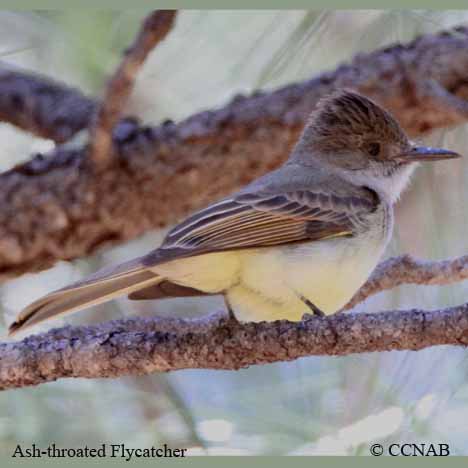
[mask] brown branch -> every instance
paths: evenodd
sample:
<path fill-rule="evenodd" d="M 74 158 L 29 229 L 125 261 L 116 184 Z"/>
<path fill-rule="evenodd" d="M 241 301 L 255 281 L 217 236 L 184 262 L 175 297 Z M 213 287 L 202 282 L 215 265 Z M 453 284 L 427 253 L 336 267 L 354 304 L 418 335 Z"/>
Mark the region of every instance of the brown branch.
<path fill-rule="evenodd" d="M 163 40 L 171 29 L 177 12 L 173 10 L 157 10 L 149 14 L 143 22 L 140 30 L 132 46 L 126 50 L 122 62 L 108 82 L 105 94 L 97 113 L 91 136 L 89 155 L 94 164 L 101 168 L 109 163 L 112 150 L 112 130 L 121 117 L 125 105 L 133 88 L 137 73 L 153 48 Z"/>
<path fill-rule="evenodd" d="M 430 285 L 444 285 L 468 279 L 468 255 L 449 260 L 437 261 L 425 261 L 416 259 L 409 255 L 397 256 L 381 263 L 374 271 L 372 275 L 366 283 L 356 294 L 349 303 L 345 306 L 344 310 L 350 309 L 374 294 L 405 284 Z"/>
<path fill-rule="evenodd" d="M 114 321 L 87 327 L 66 327 L 29 337 L 17 343 L 0 343 L 0 390 L 38 384 L 64 377 L 114 377 L 191 368 L 229 369 L 234 370 L 251 365 L 292 360 L 301 357 L 315 355 L 344 355 L 354 353 L 395 350 L 417 350 L 430 346 L 447 344 L 468 346 L 468 303 L 457 307 L 433 311 L 414 310 L 359 314 L 339 314 L 326 318 L 310 317 L 299 323 L 283 321 L 253 324 L 241 324 L 217 314 L 196 320 L 159 318 L 151 319 L 140 318 Z M 468 256 L 444 262 L 422 262 L 405 256 L 388 260 L 379 267 L 361 291 L 362 300 L 370 295 L 405 283 L 440 284 L 467 279 Z"/>
<path fill-rule="evenodd" d="M 464 121 L 466 116 L 439 95 L 437 99 L 429 98 L 425 83 L 433 79 L 448 92 L 462 101 L 468 94 L 468 29 L 459 29 L 456 35 L 445 33 L 423 37 L 404 46 L 398 45 L 357 57 L 350 63 L 305 82 L 287 86 L 274 92 L 256 93 L 249 97 L 238 97 L 222 109 L 197 114 L 176 125 L 170 122 L 154 128 L 140 126 L 131 118 L 120 122 L 113 130 L 115 154 L 112 165 L 102 174 L 95 174 L 84 164 L 86 151 L 60 148 L 47 157 L 39 155 L 29 162 L 0 175 L 0 280 L 45 268 L 62 259 L 72 259 L 88 255 L 104 245 L 124 242 L 148 230 L 173 223 L 191 211 L 238 188 L 284 161 L 303 126 L 305 120 L 319 98 L 336 88 L 344 86 L 355 88 L 381 102 L 393 112 L 412 135 Z"/>
<path fill-rule="evenodd" d="M 35 385 L 65 377 L 113 377 L 192 368 L 223 369 L 234 370 L 251 365 L 293 360 L 300 357 L 316 355 L 344 355 L 354 353 L 397 350 L 417 350 L 436 345 L 468 345 L 468 304 L 460 306 L 436 311 L 393 311 L 370 314 L 338 314 L 329 318 L 309 318 L 299 323 L 282 321 L 256 324 L 240 324 L 229 322 L 217 315 L 204 320 L 160 319 L 133 319 L 110 322 L 97 326 L 60 328 L 47 333 L 30 337 L 18 343 L 0 344 L 0 390 L 29 385 Z"/>
<path fill-rule="evenodd" d="M 424 36 L 404 46 L 396 45 L 368 54 L 360 54 L 348 65 L 341 65 L 335 72 L 325 73 L 312 80 L 312 86 L 317 88 L 317 96 L 340 86 L 354 87 L 384 103 L 397 115 L 410 135 L 417 135 L 442 126 L 456 124 L 465 120 L 468 111 L 465 99 L 468 95 L 465 73 L 468 38 L 467 28 L 462 26 L 450 31 Z M 35 134 L 59 142 L 69 139 L 75 132 L 88 127 L 92 119 L 97 104 L 77 90 L 50 79 L 18 70 L 5 69 L 3 64 L 0 68 L 0 120 L 11 123 Z M 430 116 L 418 113 L 418 105 L 430 109 Z M 437 116 L 434 110 L 435 105 L 441 106 L 441 115 Z M 288 119 L 295 117 L 293 112 Z M 423 103 L 424 99 L 432 102 Z M 279 107 L 279 114 L 284 111 Z M 297 83 L 303 85 L 309 82 Z"/>
<path fill-rule="evenodd" d="M 40 137 L 50 139 L 58 143 L 62 143 L 68 140 L 77 132 L 88 126 L 90 117 L 94 114 L 96 106 L 94 101 L 82 95 L 79 91 L 64 84 L 53 81 L 37 75 L 25 73 L 17 69 L 7 68 L 2 65 L 0 69 L 0 121 L 8 122 L 22 129 Z"/>

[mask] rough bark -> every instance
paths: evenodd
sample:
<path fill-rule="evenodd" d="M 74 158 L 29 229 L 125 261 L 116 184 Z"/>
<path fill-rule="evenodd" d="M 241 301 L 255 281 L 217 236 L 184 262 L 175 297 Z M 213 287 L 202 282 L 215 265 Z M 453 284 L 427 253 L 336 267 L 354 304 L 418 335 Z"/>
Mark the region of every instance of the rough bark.
<path fill-rule="evenodd" d="M 88 126 L 97 106 L 96 102 L 90 98 L 85 96 L 78 90 L 57 81 L 35 74 L 25 72 L 14 68 L 6 68 L 3 64 L 0 68 L 0 121 L 10 123 L 39 137 L 53 140 L 58 143 L 62 143 L 68 140 L 81 130 Z"/>
<path fill-rule="evenodd" d="M 39 384 L 65 377 L 114 377 L 191 368 L 222 369 L 233 370 L 252 365 L 292 360 L 301 357 L 315 355 L 343 355 L 355 353 L 396 350 L 417 350 L 430 346 L 446 344 L 468 346 L 468 303 L 461 306 L 432 311 L 414 310 L 359 314 L 337 314 L 326 318 L 308 317 L 298 323 L 283 321 L 242 324 L 218 314 L 195 320 L 179 319 L 147 319 L 139 318 L 114 321 L 87 327 L 65 327 L 27 338 L 17 343 L 0 343 L 0 390 Z M 363 288 L 359 301 L 381 290 L 406 283 L 446 284 L 450 281 L 459 281 L 467 278 L 468 257 L 455 258 L 450 265 L 446 262 L 422 262 L 406 256 L 385 261 Z M 418 277 L 422 271 L 424 280 Z"/>
<path fill-rule="evenodd" d="M 329 318 L 310 317 L 298 323 L 284 321 L 241 324 L 229 322 L 218 314 L 206 320 L 158 319 L 134 319 L 109 322 L 100 326 L 67 327 L 32 337 L 18 343 L 0 344 L 0 390 L 39 384 L 65 377 L 83 377 L 90 378 L 148 374 L 154 372 L 195 368 L 236 370 L 251 365 L 293 360 L 300 357 L 316 355 L 342 355 L 365 352 L 399 350 L 417 350 L 430 346 L 447 344 L 467 346 L 468 342 L 468 303 L 460 306 L 436 311 L 409 310 L 364 314 L 338 314 Z"/>
<path fill-rule="evenodd" d="M 46 157 L 38 154 L 28 162 L 0 175 L 0 276 L 2 280 L 30 271 L 37 271 L 51 266 L 56 260 L 87 256 L 102 246 L 126 241 L 148 230 L 171 224 L 193 210 L 237 188 L 280 164 L 287 156 L 307 117 L 319 98 L 340 87 L 352 87 L 374 98 L 392 111 L 411 135 L 418 135 L 433 129 L 466 121 L 466 99 L 468 93 L 468 32 L 464 27 L 454 31 L 420 38 L 406 45 L 398 45 L 355 57 L 353 61 L 305 82 L 290 85 L 276 91 L 255 93 L 248 97 L 239 96 L 223 108 L 197 114 L 178 124 L 169 121 L 158 127 L 144 127 L 132 118 L 123 119 L 114 129 L 113 140 L 115 150 L 112 165 L 98 174 L 86 164 L 87 149 L 73 150 L 61 147 Z M 19 115 L 8 119 L 40 134 L 53 134 L 53 117 L 29 118 L 19 110 Z M 25 86 L 28 106 L 23 106 L 25 114 L 43 107 L 53 92 L 33 98 L 32 86 Z M 22 87 L 10 83 L 3 101 L 22 100 Z M 63 120 L 64 128 L 76 129 L 75 120 Z M 76 95 L 69 89 L 65 96 Z M 36 76 L 31 83 L 39 83 Z"/>

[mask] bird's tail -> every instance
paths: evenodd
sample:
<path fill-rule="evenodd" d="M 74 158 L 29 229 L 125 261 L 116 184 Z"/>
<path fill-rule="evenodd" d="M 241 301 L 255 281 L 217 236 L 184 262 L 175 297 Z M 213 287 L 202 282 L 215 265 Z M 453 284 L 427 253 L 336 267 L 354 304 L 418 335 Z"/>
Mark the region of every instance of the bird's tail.
<path fill-rule="evenodd" d="M 74 312 L 91 306 L 106 302 L 116 297 L 128 294 L 158 283 L 164 279 L 143 266 L 140 259 L 135 259 L 115 267 L 105 268 L 79 282 L 73 284 L 67 287 L 51 293 L 37 300 L 24 309 L 10 326 L 9 331 L 10 336 L 19 331 L 62 314 Z"/>

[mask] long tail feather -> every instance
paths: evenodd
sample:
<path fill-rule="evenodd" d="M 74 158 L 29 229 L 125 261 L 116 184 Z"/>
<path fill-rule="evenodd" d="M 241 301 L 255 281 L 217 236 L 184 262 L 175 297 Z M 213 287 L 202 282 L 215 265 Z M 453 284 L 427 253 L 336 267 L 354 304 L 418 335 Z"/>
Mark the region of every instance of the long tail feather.
<path fill-rule="evenodd" d="M 116 297 L 128 294 L 158 283 L 164 279 L 142 266 L 141 261 L 137 259 L 122 264 L 116 267 L 106 268 L 83 280 L 60 290 L 51 293 L 37 300 L 24 309 L 10 326 L 9 331 L 10 336 L 29 327 L 62 314 L 75 312 L 82 309 L 108 301 Z"/>
<path fill-rule="evenodd" d="M 131 300 L 152 300 L 172 298 L 189 297 L 196 297 L 213 295 L 213 294 L 204 292 L 196 289 L 179 285 L 164 279 L 157 283 L 131 293 L 127 296 Z"/>

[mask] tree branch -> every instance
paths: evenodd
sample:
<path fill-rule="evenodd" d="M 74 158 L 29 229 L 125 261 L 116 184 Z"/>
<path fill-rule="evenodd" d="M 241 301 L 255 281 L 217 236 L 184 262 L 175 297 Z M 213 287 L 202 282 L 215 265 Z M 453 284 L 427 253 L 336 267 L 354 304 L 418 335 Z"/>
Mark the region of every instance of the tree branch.
<path fill-rule="evenodd" d="M 468 114 L 453 106 L 454 98 L 459 105 L 468 96 L 468 29 L 458 27 L 457 34 L 445 33 L 420 38 L 404 46 L 397 45 L 368 54 L 359 55 L 349 64 L 305 82 L 287 86 L 274 92 L 256 93 L 249 97 L 239 96 L 222 109 L 199 113 L 176 125 L 170 121 L 158 127 L 142 127 L 133 119 L 125 119 L 115 126 L 113 133 L 115 153 L 112 164 L 102 173 L 94 174 L 85 163 L 87 149 L 75 150 L 59 147 L 49 156 L 36 155 L 32 160 L 0 175 L 0 280 L 49 267 L 56 261 L 86 256 L 105 245 L 124 242 L 149 230 L 173 223 L 188 213 L 238 188 L 283 162 L 297 138 L 308 115 L 319 98 L 340 87 L 352 87 L 376 99 L 392 111 L 412 135 L 465 121 Z M 20 113 L 18 120 L 29 123 L 36 132 L 46 135 L 50 121 L 22 118 Z M 427 83 L 436 81 L 453 99 L 445 99 L 443 93 L 428 91 Z M 21 87 L 10 86 L 21 95 Z"/>
<path fill-rule="evenodd" d="M 437 261 L 429 261 L 419 260 L 409 255 L 404 255 L 391 258 L 381 263 L 374 271 L 369 279 L 360 289 L 345 307 L 344 310 L 350 309 L 374 294 L 405 284 L 430 285 L 444 285 L 468 279 L 468 255 L 449 260 Z"/>
<path fill-rule="evenodd" d="M 434 311 L 414 310 L 359 314 L 338 314 L 325 318 L 309 317 L 298 323 L 284 321 L 241 324 L 227 318 L 221 313 L 195 320 L 158 318 L 150 319 L 137 318 L 109 322 L 93 326 L 79 327 L 68 326 L 30 337 L 15 343 L 0 343 L 0 390 L 44 383 L 65 377 L 114 377 L 191 368 L 228 369 L 233 370 L 251 365 L 293 360 L 301 357 L 315 355 L 343 355 L 355 353 L 396 350 L 417 350 L 430 346 L 447 344 L 468 346 L 468 303 L 460 306 Z M 381 265 L 362 289 L 362 298 L 407 282 L 442 284 L 467 278 L 468 256 L 461 257 L 450 262 L 423 262 L 404 256 L 389 260 Z M 425 280 L 418 277 L 421 272 Z"/>
<path fill-rule="evenodd" d="M 93 163 L 101 169 L 109 163 L 112 155 L 112 130 L 120 118 L 124 107 L 133 88 L 137 73 L 153 48 L 163 40 L 172 28 L 177 12 L 173 10 L 157 10 L 149 14 L 143 22 L 140 30 L 132 46 L 126 50 L 124 58 L 114 74 L 108 82 L 105 95 L 98 110 L 92 130 L 89 152 L 89 157 Z"/>
<path fill-rule="evenodd" d="M 12 124 L 39 137 L 50 139 L 58 143 L 62 143 L 70 139 L 74 134 L 88 126 L 90 117 L 95 113 L 96 105 L 93 100 L 85 96 L 79 91 L 66 85 L 38 75 L 25 73 L 17 69 L 7 68 L 3 64 L 0 68 L 0 121 L 7 122 Z"/>

